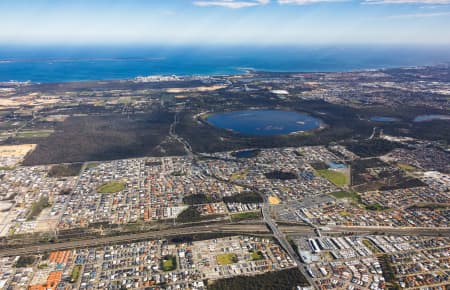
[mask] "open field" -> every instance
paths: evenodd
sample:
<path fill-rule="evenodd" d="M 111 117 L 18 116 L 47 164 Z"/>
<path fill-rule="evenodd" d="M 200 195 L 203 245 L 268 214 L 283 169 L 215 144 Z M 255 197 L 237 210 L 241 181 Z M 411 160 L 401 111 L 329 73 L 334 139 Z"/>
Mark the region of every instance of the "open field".
<path fill-rule="evenodd" d="M 162 260 L 162 267 L 163 271 L 172 271 L 176 269 L 177 268 L 177 264 L 176 257 L 171 255 L 167 256 L 165 256 Z"/>
<path fill-rule="evenodd" d="M 120 181 L 111 181 L 111 182 L 104 184 L 97 188 L 97 192 L 106 194 L 109 193 L 114 193 L 119 192 L 125 189 L 125 183 Z"/>
<path fill-rule="evenodd" d="M 230 253 L 226 253 L 224 254 L 219 255 L 216 257 L 218 265 L 226 265 L 236 263 L 238 260 L 236 254 Z"/>
<path fill-rule="evenodd" d="M 261 216 L 261 212 L 257 211 L 258 212 L 246 212 L 233 214 L 231 215 L 231 219 L 234 221 L 248 220 L 253 219 L 260 219 L 262 215 Z"/>
<path fill-rule="evenodd" d="M 344 186 L 348 184 L 350 182 L 345 174 L 334 170 L 325 169 L 323 170 L 317 170 L 317 173 L 321 176 L 327 179 L 331 182 L 337 186 Z"/>
<path fill-rule="evenodd" d="M 3 157 L 24 157 L 27 153 L 36 148 L 36 144 L 22 144 L 20 145 L 8 145 L 0 146 L 0 158 Z"/>
<path fill-rule="evenodd" d="M 16 138 L 44 138 L 49 136 L 55 131 L 51 130 L 21 130 L 23 131 L 19 131 L 16 135 Z"/>

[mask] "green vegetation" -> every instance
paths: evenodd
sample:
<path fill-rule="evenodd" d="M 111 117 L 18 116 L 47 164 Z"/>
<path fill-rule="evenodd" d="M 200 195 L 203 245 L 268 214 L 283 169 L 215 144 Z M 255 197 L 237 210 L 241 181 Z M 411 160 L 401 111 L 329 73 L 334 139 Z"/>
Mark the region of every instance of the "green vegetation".
<path fill-rule="evenodd" d="M 164 272 L 165 271 L 172 271 L 176 269 L 177 268 L 177 264 L 176 257 L 172 255 L 166 255 L 168 256 L 163 257 L 161 266 Z"/>
<path fill-rule="evenodd" d="M 20 256 L 20 257 L 16 263 L 15 267 L 20 268 L 26 267 L 30 266 L 34 264 L 36 259 L 34 256 Z"/>
<path fill-rule="evenodd" d="M 416 169 L 416 168 L 408 164 L 402 163 L 397 164 L 398 167 L 404 171 L 409 172 L 415 171 Z"/>
<path fill-rule="evenodd" d="M 343 198 L 351 199 L 357 202 L 359 202 L 360 197 L 359 196 L 356 192 L 352 191 L 339 191 L 331 193 L 331 195 L 338 199 L 345 199 Z"/>
<path fill-rule="evenodd" d="M 263 201 L 262 197 L 257 193 L 253 192 L 244 192 L 231 196 L 227 196 L 223 197 L 223 201 L 226 203 L 262 203 Z"/>
<path fill-rule="evenodd" d="M 262 252 L 260 251 L 252 251 L 250 255 L 251 256 L 251 260 L 254 261 L 262 260 L 264 258 Z"/>
<path fill-rule="evenodd" d="M 44 269 L 48 267 L 48 264 L 44 263 L 40 264 L 36 267 L 39 269 Z"/>
<path fill-rule="evenodd" d="M 348 178 L 345 174 L 334 170 L 324 169 L 320 170 L 318 170 L 315 172 L 319 173 L 317 174 L 327 179 L 331 182 L 337 186 L 343 186 L 348 184 L 349 183 Z"/>
<path fill-rule="evenodd" d="M 120 181 L 113 181 L 106 183 L 97 188 L 97 192 L 100 193 L 106 194 L 107 193 L 114 193 L 119 192 L 125 189 L 125 183 Z"/>
<path fill-rule="evenodd" d="M 376 254 L 381 253 L 380 249 L 373 244 L 370 240 L 365 239 L 361 241 L 363 242 L 362 243 L 369 249 L 374 253 Z"/>
<path fill-rule="evenodd" d="M 345 191 L 344 190 L 340 191 L 332 192 L 331 195 L 338 199 L 341 199 L 345 198 L 353 200 L 354 202 L 361 203 L 361 199 L 357 193 L 353 191 Z"/>
<path fill-rule="evenodd" d="M 27 217 L 27 221 L 29 221 L 35 219 L 42 211 L 44 209 L 51 206 L 51 205 L 47 196 L 41 196 L 39 200 L 36 202 L 34 202 L 29 213 Z"/>
<path fill-rule="evenodd" d="M 18 138 L 45 138 L 51 135 L 54 131 L 55 130 L 48 130 L 42 129 L 44 130 L 26 130 L 18 132 L 16 136 Z"/>
<path fill-rule="evenodd" d="M 374 204 L 371 204 L 366 206 L 365 208 L 368 210 L 377 211 L 381 211 L 387 209 L 381 205 L 377 203 Z"/>
<path fill-rule="evenodd" d="M 325 170 L 329 168 L 329 166 L 324 162 L 313 162 L 315 163 L 311 163 L 311 166 L 316 170 Z"/>
<path fill-rule="evenodd" d="M 244 179 L 246 178 L 248 174 L 248 170 L 243 170 L 235 172 L 230 176 L 230 180 L 235 181 L 235 180 Z"/>
<path fill-rule="evenodd" d="M 221 279 L 213 282 L 212 284 L 208 285 L 208 289 L 217 290 L 243 290 L 241 289 L 250 290 L 281 290 L 294 289 L 298 286 L 308 286 L 308 282 L 298 269 L 293 268 L 285 270 L 273 272 L 269 272 L 264 274 L 251 276 L 239 276 L 231 278 Z"/>
<path fill-rule="evenodd" d="M 0 166 L 0 170 L 9 171 L 16 169 L 14 168 L 16 167 L 8 166 Z"/>
<path fill-rule="evenodd" d="M 349 150 L 361 157 L 365 158 L 366 157 L 371 157 L 383 155 L 388 153 L 394 149 L 399 148 L 403 148 L 404 146 L 403 144 L 383 139 L 374 139 L 370 140 L 363 140 L 347 144 L 346 146 L 348 150 Z"/>
<path fill-rule="evenodd" d="M 181 171 L 177 170 L 179 171 L 174 171 L 170 174 L 173 176 L 185 176 L 186 174 L 185 172 Z"/>
<path fill-rule="evenodd" d="M 387 284 L 387 286 L 395 289 L 399 289 L 399 285 L 397 283 L 395 275 L 395 271 L 391 263 L 389 255 L 384 255 L 378 258 L 382 269 L 383 275 Z"/>
<path fill-rule="evenodd" d="M 363 205 L 365 209 L 375 211 L 379 211 L 388 209 L 377 203 L 368 205 L 363 204 L 359 195 L 354 191 L 337 191 L 339 192 L 335 192 L 331 193 L 331 195 L 338 199 L 350 199 L 354 202 Z M 346 216 L 350 214 L 346 211 L 341 211 L 338 213 L 342 216 Z"/>
<path fill-rule="evenodd" d="M 80 265 L 76 265 L 73 269 L 71 274 L 71 278 L 70 282 L 72 283 L 76 283 L 78 281 L 81 271 L 82 266 Z"/>
<path fill-rule="evenodd" d="M 89 162 L 91 163 L 86 163 L 85 168 L 88 169 L 94 168 L 98 166 L 98 163 L 94 162 Z"/>
<path fill-rule="evenodd" d="M 195 194 L 186 196 L 183 197 L 183 203 L 185 204 L 192 205 L 209 203 L 213 203 L 219 201 L 219 199 L 211 195 L 201 194 L 203 193 L 199 194 Z"/>
<path fill-rule="evenodd" d="M 216 255 L 217 263 L 220 265 L 226 265 L 236 263 L 238 262 L 238 258 L 237 258 L 236 254 L 232 253 L 224 253 L 226 254 L 221 254 L 217 256 Z"/>
<path fill-rule="evenodd" d="M 266 178 L 270 179 L 289 180 L 293 179 L 297 179 L 299 177 L 294 173 L 290 172 L 278 171 L 273 171 L 264 174 Z"/>
<path fill-rule="evenodd" d="M 424 208 L 434 210 L 445 209 L 450 208 L 450 203 L 418 203 L 410 207 L 413 208 Z"/>
<path fill-rule="evenodd" d="M 260 219 L 261 217 L 262 216 L 260 211 L 255 211 L 253 212 L 247 212 L 232 214 L 231 217 L 232 221 L 239 221 L 253 219 Z"/>
<path fill-rule="evenodd" d="M 194 207 L 190 206 L 182 212 L 177 216 L 176 221 L 181 223 L 192 222 L 196 222 L 201 220 L 202 218 L 201 214 L 194 208 Z"/>
<path fill-rule="evenodd" d="M 74 163 L 72 164 L 65 164 L 53 165 L 48 172 L 48 176 L 51 177 L 65 177 L 76 176 L 79 174 L 82 167 L 82 163 Z"/>

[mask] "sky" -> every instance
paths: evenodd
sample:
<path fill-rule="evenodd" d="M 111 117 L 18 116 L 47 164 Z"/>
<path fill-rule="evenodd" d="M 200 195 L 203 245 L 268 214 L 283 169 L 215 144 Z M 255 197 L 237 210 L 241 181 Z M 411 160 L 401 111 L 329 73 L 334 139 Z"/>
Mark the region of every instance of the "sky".
<path fill-rule="evenodd" d="M 13 44 L 173 44 L 255 44 L 275 45 L 296 44 L 398 44 L 443 45 L 450 45 L 450 0 L 27 0 L 0 0 L 0 45 Z"/>

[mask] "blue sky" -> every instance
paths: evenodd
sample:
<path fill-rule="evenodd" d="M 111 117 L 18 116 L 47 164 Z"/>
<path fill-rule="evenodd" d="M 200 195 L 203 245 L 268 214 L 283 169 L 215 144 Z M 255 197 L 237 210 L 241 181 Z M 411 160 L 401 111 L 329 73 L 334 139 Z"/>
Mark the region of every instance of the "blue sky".
<path fill-rule="evenodd" d="M 5 44 L 27 43 L 32 44 L 72 43 L 77 44 L 219 44 L 354 44 L 450 44 L 450 0 L 241 0 L 27 0 L 0 0 L 0 43 Z"/>

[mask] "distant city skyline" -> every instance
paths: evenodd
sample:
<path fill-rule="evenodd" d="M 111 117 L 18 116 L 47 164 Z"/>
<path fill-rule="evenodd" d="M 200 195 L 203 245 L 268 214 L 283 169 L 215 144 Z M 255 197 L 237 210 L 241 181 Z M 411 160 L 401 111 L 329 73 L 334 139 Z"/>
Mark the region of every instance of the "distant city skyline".
<path fill-rule="evenodd" d="M 0 5 L 0 44 L 160 44 L 268 44 L 273 45 L 296 44 L 420 44 L 435 45 L 450 44 L 450 0 L 359 0 L 355 1 L 337 0 L 92 0 L 28 0 L 1 0 Z"/>

